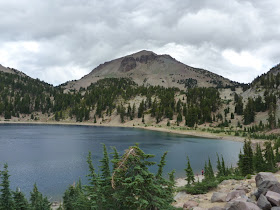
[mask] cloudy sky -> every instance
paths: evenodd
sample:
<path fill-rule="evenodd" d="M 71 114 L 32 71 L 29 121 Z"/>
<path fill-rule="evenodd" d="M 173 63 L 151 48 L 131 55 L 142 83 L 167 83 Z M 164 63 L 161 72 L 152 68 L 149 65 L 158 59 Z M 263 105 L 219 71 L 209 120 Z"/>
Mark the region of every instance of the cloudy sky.
<path fill-rule="evenodd" d="M 221 0 L 151 0 L 147 1 L 139 0 L 50 0 L 46 1 L 30 0 L 0 0 L 0 64 L 18 69 L 33 77 L 56 85 L 71 80 L 80 78 L 102 63 L 144 49 L 153 51 L 158 54 L 167 54 L 188 65 L 203 68 L 233 80 L 243 82 L 250 82 L 257 76 L 267 71 L 280 62 L 280 0 L 233 0 L 229 1 Z"/>

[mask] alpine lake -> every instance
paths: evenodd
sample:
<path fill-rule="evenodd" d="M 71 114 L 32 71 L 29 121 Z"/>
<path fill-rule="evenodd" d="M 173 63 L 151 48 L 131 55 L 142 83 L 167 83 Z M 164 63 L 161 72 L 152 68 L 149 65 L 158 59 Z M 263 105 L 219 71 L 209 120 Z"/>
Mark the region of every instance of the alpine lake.
<path fill-rule="evenodd" d="M 107 147 L 108 153 L 112 152 L 111 146 L 116 147 L 121 156 L 127 148 L 138 143 L 140 148 L 146 153 L 156 155 L 152 160 L 157 163 L 149 169 L 155 173 L 161 157 L 165 151 L 169 151 L 166 157 L 166 165 L 164 168 L 164 174 L 167 178 L 168 172 L 176 169 L 175 178 L 185 177 L 185 171 L 188 155 L 195 175 L 200 174 L 205 162 L 210 158 L 214 169 L 216 168 L 217 154 L 222 155 L 227 166 L 236 166 L 238 159 L 238 155 L 243 146 L 242 142 L 229 141 L 216 139 L 203 138 L 164 132 L 153 131 L 135 128 L 110 127 L 70 125 L 45 125 L 23 124 L 0 124 L 0 170 L 2 170 L 4 163 L 8 163 L 8 168 L 10 176 L 10 184 L 12 191 L 19 187 L 29 198 L 29 192 L 32 191 L 34 183 L 36 183 L 40 192 L 52 201 L 61 201 L 64 192 L 68 186 L 81 179 L 83 185 L 88 183 L 86 175 L 89 173 L 88 166 L 86 161 L 89 151 L 91 151 L 94 166 L 97 172 L 103 155 L 103 142 Z"/>

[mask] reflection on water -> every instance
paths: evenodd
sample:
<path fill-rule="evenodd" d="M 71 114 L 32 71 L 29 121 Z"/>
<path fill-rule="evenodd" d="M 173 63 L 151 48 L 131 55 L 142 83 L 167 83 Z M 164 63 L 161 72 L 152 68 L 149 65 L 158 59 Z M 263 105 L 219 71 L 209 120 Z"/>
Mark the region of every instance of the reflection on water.
<path fill-rule="evenodd" d="M 84 184 L 87 183 L 86 175 L 88 171 L 86 160 L 89 151 L 91 151 L 93 156 L 93 163 L 98 171 L 99 160 L 102 158 L 102 142 L 106 145 L 109 151 L 111 146 L 115 146 L 121 153 L 130 146 L 139 143 L 142 150 L 147 153 L 155 155 L 154 161 L 159 162 L 160 158 L 165 151 L 168 151 L 167 162 L 164 172 L 166 174 L 175 168 L 177 177 L 184 177 L 184 169 L 186 166 L 186 156 L 189 156 L 194 173 L 200 173 L 205 161 L 210 157 L 214 166 L 216 165 L 216 154 L 222 154 L 228 166 L 235 165 L 238 159 L 238 154 L 243 144 L 239 142 L 227 141 L 186 136 L 175 134 L 144 130 L 134 128 L 101 127 L 81 126 L 51 125 L 0 125 L 0 161 L 1 167 L 6 161 L 9 165 L 11 186 L 14 191 L 18 185 L 27 196 L 32 189 L 34 183 L 36 182 L 41 192 L 45 195 L 54 199 L 60 199 L 67 186 L 80 178 Z M 154 166 L 150 170 L 156 171 L 158 167 Z"/>

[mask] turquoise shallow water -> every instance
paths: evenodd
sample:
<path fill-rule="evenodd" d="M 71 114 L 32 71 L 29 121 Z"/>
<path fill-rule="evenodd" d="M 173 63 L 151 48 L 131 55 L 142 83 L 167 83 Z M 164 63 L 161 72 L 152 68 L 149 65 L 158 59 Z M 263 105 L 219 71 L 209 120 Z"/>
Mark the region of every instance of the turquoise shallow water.
<path fill-rule="evenodd" d="M 36 182 L 41 192 L 52 200 L 60 200 L 66 188 L 80 177 L 83 183 L 87 183 L 86 175 L 88 171 L 86 160 L 89 151 L 92 152 L 94 165 L 98 169 L 99 161 L 102 157 L 102 142 L 106 145 L 110 153 L 111 151 L 110 146 L 115 146 L 118 150 L 121 153 L 130 146 L 139 143 L 141 149 L 147 153 L 156 155 L 153 160 L 158 162 L 164 151 L 169 151 L 166 159 L 167 163 L 164 170 L 165 175 L 172 170 L 176 170 L 176 177 L 185 177 L 184 169 L 186 166 L 186 156 L 189 156 L 195 174 L 200 172 L 204 165 L 205 161 L 210 157 L 215 168 L 216 162 L 216 153 L 222 154 L 228 166 L 232 165 L 235 166 L 238 159 L 238 154 L 244 143 L 229 141 L 225 141 L 160 132 L 132 128 L 110 127 L 77 126 L 57 125 L 35 125 L 5 124 L 0 126 L 0 162 L 1 168 L 6 161 L 9 165 L 11 187 L 13 191 L 18 185 L 24 193 L 28 196 L 35 182 Z M 150 167 L 153 172 L 157 171 L 157 167 Z"/>

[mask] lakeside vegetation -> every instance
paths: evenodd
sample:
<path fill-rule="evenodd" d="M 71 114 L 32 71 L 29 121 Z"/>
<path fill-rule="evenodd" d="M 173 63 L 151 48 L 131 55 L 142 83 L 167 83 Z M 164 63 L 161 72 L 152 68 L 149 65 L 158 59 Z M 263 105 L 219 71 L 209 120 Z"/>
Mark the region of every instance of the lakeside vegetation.
<path fill-rule="evenodd" d="M 280 161 L 279 146 L 280 148 L 280 141 L 276 140 L 273 145 L 270 140 L 266 142 L 263 150 L 258 143 L 255 152 L 252 149 L 251 141 L 244 141 L 243 152 L 239 154 L 238 166 L 235 168 L 227 167 L 222 156 L 217 155 L 217 169 L 214 171 L 210 158 L 205 162 L 204 173 L 204 179 L 194 183 L 194 175 L 189 158 L 186 158 L 186 169 L 185 167 L 187 186 L 175 189 L 174 170 L 169 173 L 169 179 L 163 178 L 163 167 L 165 167 L 167 151 L 163 154 L 159 163 L 157 172 L 155 174 L 150 172 L 148 167 L 157 163 L 149 161 L 154 155 L 144 153 L 137 145 L 129 147 L 121 156 L 115 148 L 112 148 L 113 152 L 113 157 L 110 161 L 106 146 L 103 144 L 103 157 L 100 161 L 100 174 L 96 173 L 90 152 L 87 159 L 89 170 L 88 179 L 89 185 L 82 185 L 81 181 L 69 186 L 64 193 L 63 198 L 63 204 L 58 208 L 67 210 L 78 209 L 144 209 L 175 209 L 172 204 L 175 191 L 185 191 L 191 194 L 203 194 L 216 187 L 221 181 L 229 179 L 235 179 L 239 180 L 248 177 L 255 173 L 262 171 L 269 171 L 274 172 L 277 170 L 276 163 Z M 0 209 L 12 210 L 15 209 L 50 209 L 51 204 L 46 197 L 41 194 L 35 184 L 28 201 L 23 192 L 18 188 L 14 191 L 10 190 L 8 166 L 6 163 L 0 174 Z"/>

